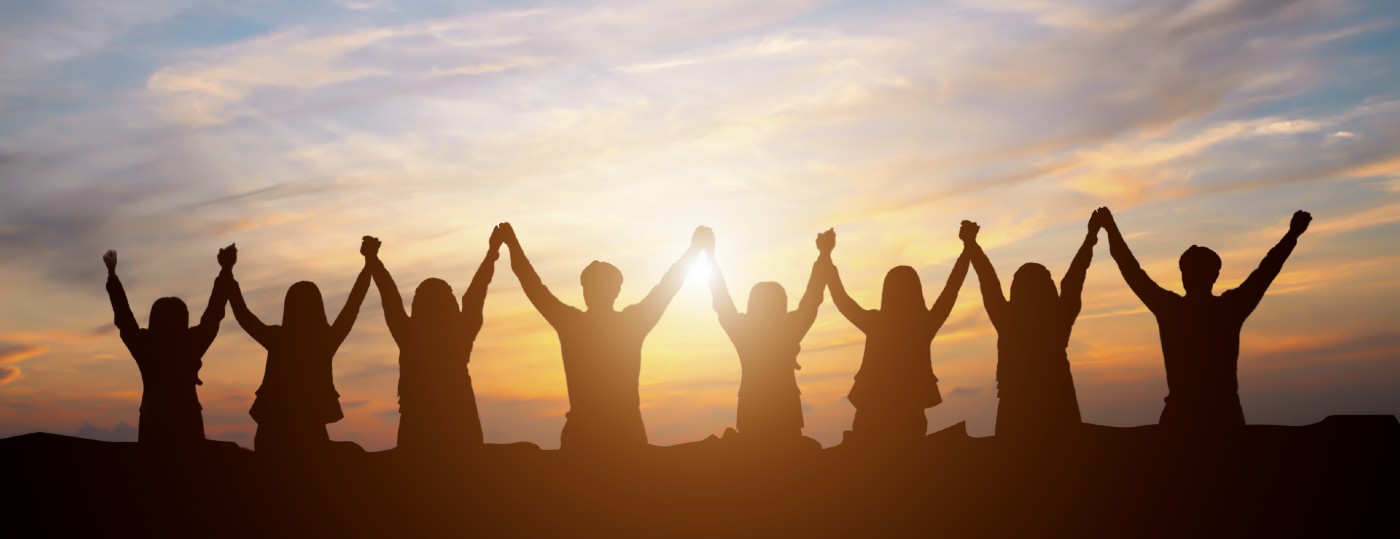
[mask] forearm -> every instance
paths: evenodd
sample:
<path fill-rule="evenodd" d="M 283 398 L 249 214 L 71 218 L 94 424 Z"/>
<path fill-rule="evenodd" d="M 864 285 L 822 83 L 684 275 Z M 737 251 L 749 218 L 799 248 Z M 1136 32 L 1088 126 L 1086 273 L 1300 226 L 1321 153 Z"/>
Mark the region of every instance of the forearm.
<path fill-rule="evenodd" d="M 1089 233 L 1085 238 L 1075 255 L 1061 285 L 1062 295 L 1067 294 L 1077 295 L 1082 289 L 1088 268 L 1092 260 L 1094 247 L 1097 242 L 1097 234 Z"/>
<path fill-rule="evenodd" d="M 1003 297 L 998 275 L 985 252 L 979 245 L 974 242 L 966 246 L 971 265 L 976 272 L 979 282 L 979 288 L 985 303 L 1003 301 Z"/>
<path fill-rule="evenodd" d="M 139 327 L 133 314 L 123 287 L 115 272 L 109 271 L 106 286 L 114 316 L 114 323 L 120 330 L 131 330 Z"/>
<path fill-rule="evenodd" d="M 493 278 L 495 263 L 499 257 L 499 253 L 493 249 L 488 251 L 473 277 L 473 279 L 463 297 L 463 311 L 473 310 L 478 311 L 483 307 L 488 288 Z"/>
<path fill-rule="evenodd" d="M 950 313 L 964 282 L 970 266 L 970 256 L 967 246 L 965 245 L 950 274 L 944 288 L 931 310 L 935 315 L 944 318 Z"/>
<path fill-rule="evenodd" d="M 200 325 L 217 325 L 225 318 L 228 282 L 231 278 L 231 269 L 225 268 L 220 271 L 215 280 L 206 309 L 202 315 Z"/>
<path fill-rule="evenodd" d="M 1121 233 L 1116 225 L 1111 225 L 1104 228 L 1109 237 L 1110 254 L 1125 276 L 1131 272 L 1140 270 L 1140 266 L 1127 245 Z"/>
<path fill-rule="evenodd" d="M 826 282 L 824 267 L 831 265 L 830 253 L 821 253 L 812 266 L 807 285 L 799 305 L 800 310 L 816 309 L 824 301 Z"/>

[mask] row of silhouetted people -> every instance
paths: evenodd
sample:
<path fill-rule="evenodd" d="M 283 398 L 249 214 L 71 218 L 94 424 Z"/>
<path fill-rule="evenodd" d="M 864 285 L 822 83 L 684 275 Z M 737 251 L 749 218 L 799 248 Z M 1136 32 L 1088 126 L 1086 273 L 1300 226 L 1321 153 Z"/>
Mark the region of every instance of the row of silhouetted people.
<path fill-rule="evenodd" d="M 771 281 L 752 286 L 746 313 L 734 306 L 714 255 L 714 235 L 707 227 L 697 227 L 689 247 L 641 302 L 619 309 L 614 305 L 624 278 L 615 266 L 595 260 L 581 271 L 585 309 L 564 304 L 541 282 L 508 222 L 493 229 L 485 257 L 458 305 L 450 284 L 434 277 L 419 283 L 407 312 L 387 266 L 378 258 L 379 240 L 366 236 L 360 248 L 366 262 L 336 318 L 328 321 L 319 287 L 303 280 L 287 289 L 281 325 L 268 325 L 248 309 L 233 273 L 237 252 L 233 245 L 218 251 L 221 270 L 199 324 L 190 328 L 186 305 L 178 298 L 161 298 L 153 304 L 147 329 L 138 326 L 116 273 L 116 252 L 104 255 L 115 322 L 141 373 L 144 389 L 140 411 L 139 441 L 161 443 L 204 440 L 203 421 L 196 390 L 202 357 L 216 336 L 227 302 L 241 327 L 268 352 L 263 379 L 249 414 L 257 422 L 256 451 L 286 454 L 332 447 L 325 427 L 343 417 L 332 373 L 333 357 L 351 330 L 372 281 L 377 285 L 388 329 L 400 351 L 398 445 L 405 452 L 457 454 L 481 445 L 483 436 L 468 367 L 473 345 L 483 323 L 483 307 L 501 245 L 509 248 L 511 266 L 529 300 L 558 334 L 570 405 L 561 437 L 562 450 L 617 450 L 647 444 L 640 408 L 639 381 L 642 343 L 681 286 L 694 257 L 708 252 L 713 307 L 742 364 L 736 427 L 739 438 L 755 446 L 776 447 L 802 442 L 803 417 L 796 375 L 801 341 L 812 325 L 828 289 L 839 312 L 866 336 L 864 355 L 848 398 L 856 410 L 848 441 L 897 445 L 926 435 L 925 410 L 942 402 L 931 364 L 930 345 L 952 309 L 970 266 L 978 274 L 984 307 L 997 333 L 998 437 L 1031 438 L 1061 433 L 1081 423 L 1066 347 L 1081 305 L 1081 291 L 1100 231 L 1106 231 L 1112 255 L 1128 285 L 1158 320 L 1169 389 L 1160 423 L 1197 431 L 1244 425 L 1236 378 L 1240 330 L 1312 220 L 1308 212 L 1295 212 L 1288 232 L 1238 288 L 1213 294 L 1222 261 L 1211 249 L 1192 245 L 1180 258 L 1184 296 L 1160 287 L 1139 267 L 1106 207 L 1091 215 L 1087 232 L 1058 288 L 1045 266 L 1027 262 L 1016 271 L 1006 296 L 990 261 L 977 242 L 978 225 L 964 220 L 958 234 L 964 246 L 940 295 L 927 307 L 918 273 L 908 265 L 892 268 L 885 277 L 879 309 L 865 309 L 847 294 L 831 255 L 837 241 L 833 229 L 816 235 L 818 255 L 797 310 L 789 311 L 785 288 Z"/>

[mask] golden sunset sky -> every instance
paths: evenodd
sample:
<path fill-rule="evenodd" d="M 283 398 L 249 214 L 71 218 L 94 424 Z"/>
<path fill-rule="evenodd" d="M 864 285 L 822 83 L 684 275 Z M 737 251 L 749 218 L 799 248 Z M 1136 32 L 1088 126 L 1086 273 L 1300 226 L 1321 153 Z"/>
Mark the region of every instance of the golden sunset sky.
<path fill-rule="evenodd" d="M 1143 266 L 1162 286 L 1181 291 L 1176 258 L 1191 243 L 1213 247 L 1225 260 L 1217 292 L 1238 284 L 1282 235 L 1294 209 L 1312 210 L 1314 223 L 1244 331 L 1238 376 L 1246 416 L 1251 423 L 1306 424 L 1335 413 L 1400 413 L 1400 3 L 1383 0 L 948 1 L 584 2 L 247 2 L 59 0 L 0 4 L 0 436 L 42 431 L 133 440 L 142 382 L 111 321 L 100 254 L 115 248 L 134 311 L 143 325 L 156 297 L 179 295 L 198 318 L 217 272 L 216 248 L 237 241 L 239 279 L 255 313 L 276 324 L 290 283 L 315 280 L 335 313 L 360 268 L 359 237 L 374 234 L 406 300 L 424 277 L 441 277 L 461 294 L 484 253 L 492 224 L 510 220 L 547 285 L 565 302 L 582 306 L 578 272 L 593 259 L 611 261 L 626 275 L 619 306 L 638 301 L 685 248 L 695 225 L 714 227 L 719 261 L 740 306 L 756 281 L 780 281 L 795 306 L 816 253 L 813 235 L 832 226 L 840 235 L 834 256 L 850 293 L 867 307 L 877 307 L 883 273 L 896 264 L 917 267 L 932 302 L 958 253 L 957 223 L 973 219 L 1006 287 L 1019 264 L 1035 260 L 1062 276 L 1094 207 L 1109 205 Z M 498 264 L 471 366 L 487 442 L 527 441 L 556 448 L 567 400 L 557 338 L 525 299 L 505 257 Z M 733 425 L 740 366 L 711 309 L 704 280 L 692 275 L 644 347 L 641 396 L 650 441 L 662 445 L 697 440 Z M 1096 250 L 1069 354 L 1085 422 L 1113 425 L 1156 423 L 1166 388 L 1155 322 L 1122 281 L 1103 241 Z M 334 363 L 345 416 L 330 432 L 372 450 L 393 447 L 397 425 L 397 353 L 374 290 Z M 972 435 L 990 435 L 995 413 L 995 334 L 982 308 L 974 274 L 932 349 L 945 403 L 928 411 L 931 431 L 965 420 Z M 798 359 L 808 435 L 828 446 L 839 442 L 854 413 L 844 397 L 859 365 L 864 338 L 826 301 Z M 200 392 L 208 436 L 251 446 L 254 424 L 247 414 L 266 356 L 229 315 L 204 362 Z"/>

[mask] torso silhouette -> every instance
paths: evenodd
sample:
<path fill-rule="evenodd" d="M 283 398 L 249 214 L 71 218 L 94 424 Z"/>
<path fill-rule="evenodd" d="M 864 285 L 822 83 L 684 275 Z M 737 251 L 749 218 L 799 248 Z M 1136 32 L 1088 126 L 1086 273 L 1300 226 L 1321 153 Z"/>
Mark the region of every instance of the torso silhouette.
<path fill-rule="evenodd" d="M 590 310 L 585 312 L 569 306 L 551 323 L 558 333 L 570 404 L 560 446 L 643 445 L 647 440 L 640 412 L 639 383 L 642 344 L 655 321 L 635 305 L 619 311 Z"/>
<path fill-rule="evenodd" d="M 1074 384 L 1066 351 L 1075 317 L 1078 312 L 1077 306 L 1071 309 L 1059 301 L 1048 313 L 1018 312 L 1012 309 L 996 327 L 998 334 L 997 388 L 999 401 L 996 419 L 995 434 L 999 436 L 1040 433 L 1079 423 L 1081 419 Z"/>
<path fill-rule="evenodd" d="M 1162 289 L 1147 305 L 1158 321 L 1169 392 L 1161 420 L 1164 425 L 1178 422 L 1241 425 L 1245 423 L 1238 395 L 1237 372 L 1240 333 L 1244 322 L 1257 303 L 1232 290 L 1217 296 L 1182 296 Z"/>
<path fill-rule="evenodd" d="M 723 328 L 739 354 L 741 373 L 736 426 L 740 434 L 762 436 L 799 436 L 804 425 L 799 390 L 795 374 L 798 368 L 797 357 L 801 349 L 799 344 L 811 325 L 810 320 L 800 312 L 785 313 L 778 324 L 757 323 L 749 314 L 739 314 Z"/>
<path fill-rule="evenodd" d="M 268 351 L 265 373 L 249 413 L 261 425 L 266 424 L 323 425 L 338 421 L 344 416 L 338 400 L 339 394 L 334 388 L 332 360 L 341 342 L 331 337 L 329 328 L 322 332 L 293 334 L 281 326 L 268 326 L 256 338 Z"/>
<path fill-rule="evenodd" d="M 862 329 L 867 337 L 861 365 L 847 399 L 858 409 L 865 407 L 892 407 L 924 409 L 938 405 L 942 400 L 932 368 L 930 346 L 942 322 L 931 320 L 930 312 L 921 310 L 906 316 L 892 315 L 883 311 L 872 311 L 873 322 Z"/>
<path fill-rule="evenodd" d="M 143 384 L 138 432 L 138 441 L 159 443 L 204 440 L 202 408 L 198 400 L 196 386 L 202 384 L 198 377 L 204 355 L 216 337 L 220 323 L 224 316 L 224 302 L 217 284 L 209 307 L 196 327 L 157 332 L 139 326 L 131 312 L 123 287 L 116 276 L 111 276 L 106 284 L 121 339 L 137 364 Z"/>

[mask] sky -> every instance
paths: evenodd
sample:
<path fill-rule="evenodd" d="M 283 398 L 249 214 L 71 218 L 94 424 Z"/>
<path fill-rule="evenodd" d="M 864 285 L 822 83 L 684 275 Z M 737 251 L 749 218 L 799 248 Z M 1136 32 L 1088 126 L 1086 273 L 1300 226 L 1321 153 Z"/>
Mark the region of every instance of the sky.
<path fill-rule="evenodd" d="M 1018 266 L 1034 260 L 1061 277 L 1096 206 L 1110 206 L 1143 267 L 1162 285 L 1181 292 L 1177 256 L 1192 243 L 1210 246 L 1225 260 L 1217 292 L 1239 284 L 1284 233 L 1293 210 L 1309 209 L 1315 221 L 1244 330 L 1237 377 L 1250 423 L 1309 424 L 1332 414 L 1400 414 L 1400 174 L 1400 3 L 1384 0 L 927 1 L 425 2 L 365 1 L 0 1 L 0 437 L 42 431 L 118 440 L 134 440 L 142 382 L 112 323 L 100 254 L 117 248 L 120 274 L 142 325 L 155 298 L 177 295 L 201 313 L 217 270 L 216 248 L 236 242 L 241 252 L 236 272 L 253 312 L 275 324 L 287 286 L 303 279 L 318 283 L 334 316 L 362 265 L 360 236 L 373 234 L 407 301 L 419 281 L 438 276 L 463 292 L 497 222 L 510 221 L 545 282 L 562 300 L 582 307 L 578 272 L 593 259 L 613 262 L 626 276 L 619 305 L 638 301 L 686 247 L 695 225 L 709 225 L 717 235 L 716 256 L 739 306 L 760 280 L 784 284 L 794 307 L 816 254 L 812 238 L 830 226 L 839 234 L 834 259 L 852 296 L 876 308 L 883 274 L 894 265 L 915 266 L 931 302 L 959 253 L 958 223 L 972 219 L 1005 287 Z M 568 401 L 557 338 L 526 300 L 505 259 L 498 263 L 470 366 L 487 441 L 557 445 Z M 734 425 L 740 363 L 711 310 L 705 279 L 692 274 L 643 348 L 641 408 L 652 444 L 666 445 L 701 439 Z M 1122 281 L 1103 240 L 1096 249 L 1068 353 L 1085 422 L 1123 426 L 1155 423 L 1167 390 L 1155 322 Z M 972 436 L 990 435 L 994 429 L 996 339 L 972 275 L 931 348 L 945 402 L 927 411 L 931 432 L 965 420 Z M 333 367 L 346 418 L 330 427 L 331 436 L 377 450 L 395 445 L 397 354 L 373 290 Z M 845 398 L 860 362 L 864 338 L 827 301 L 804 342 L 798 375 L 808 435 L 828 446 L 839 443 L 855 412 Z M 267 356 L 228 316 L 204 361 L 199 391 L 208 437 L 251 446 L 255 425 L 247 413 Z"/>

